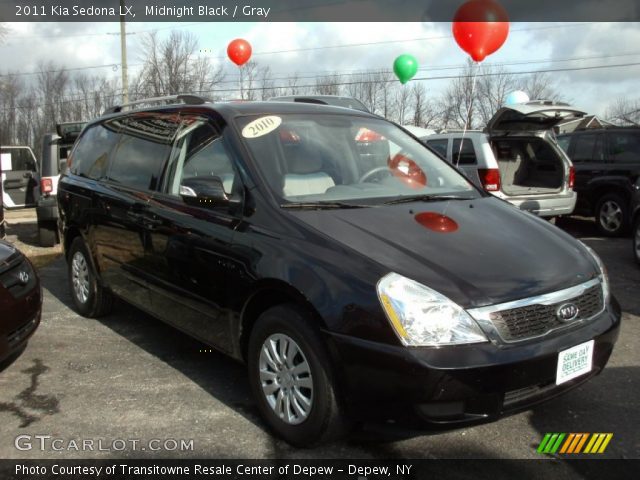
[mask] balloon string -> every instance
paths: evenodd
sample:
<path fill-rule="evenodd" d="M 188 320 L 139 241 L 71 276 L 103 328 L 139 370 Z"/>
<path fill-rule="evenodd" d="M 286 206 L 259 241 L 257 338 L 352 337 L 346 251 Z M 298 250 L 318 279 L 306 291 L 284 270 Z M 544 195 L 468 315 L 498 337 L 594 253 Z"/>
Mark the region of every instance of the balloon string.
<path fill-rule="evenodd" d="M 463 144 L 465 137 L 468 123 L 470 123 L 470 116 L 474 101 L 476 81 L 478 74 L 479 69 L 482 65 L 479 63 L 474 63 L 474 73 L 473 73 L 471 90 L 469 106 L 467 112 L 465 120 L 457 158 L 454 165 L 458 168 L 460 160 Z M 447 201 L 444 207 L 442 215 L 446 216 L 450 201 Z"/>
<path fill-rule="evenodd" d="M 476 81 L 481 63 L 474 62 L 473 66 L 474 68 L 474 72 L 472 78 L 472 84 L 471 89 L 470 100 L 465 119 L 462 136 L 459 147 L 458 155 L 455 164 L 456 167 L 458 167 L 460 160 L 461 154 L 466 133 L 468 124 L 470 123 L 470 117 L 475 97 L 475 91 Z"/>

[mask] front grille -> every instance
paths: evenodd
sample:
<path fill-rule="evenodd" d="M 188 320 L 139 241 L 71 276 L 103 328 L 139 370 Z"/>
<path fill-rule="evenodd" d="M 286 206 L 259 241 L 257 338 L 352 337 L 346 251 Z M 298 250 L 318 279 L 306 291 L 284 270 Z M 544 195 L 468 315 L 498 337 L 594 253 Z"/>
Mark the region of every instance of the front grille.
<path fill-rule="evenodd" d="M 21 261 L 13 262 L 11 266 L 0 273 L 0 284 L 11 293 L 14 298 L 18 299 L 23 297 L 33 290 L 37 282 L 36 275 L 30 264 L 26 259 L 22 258 Z"/>
<path fill-rule="evenodd" d="M 505 341 L 517 341 L 543 335 L 553 330 L 572 325 L 574 322 L 589 319 L 603 310 L 603 296 L 601 284 L 596 284 L 580 295 L 551 304 L 534 304 L 516 308 L 494 312 L 490 313 L 490 319 L 501 338 Z M 578 307 L 579 312 L 576 318 L 566 323 L 560 321 L 556 314 L 558 308 L 567 303 L 573 303 Z"/>

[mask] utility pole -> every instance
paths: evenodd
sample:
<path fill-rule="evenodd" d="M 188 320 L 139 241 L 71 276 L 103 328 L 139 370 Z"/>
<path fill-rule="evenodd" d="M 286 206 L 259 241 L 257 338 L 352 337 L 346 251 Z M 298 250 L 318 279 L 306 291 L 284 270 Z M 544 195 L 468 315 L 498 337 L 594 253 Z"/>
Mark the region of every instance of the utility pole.
<path fill-rule="evenodd" d="M 123 94 L 122 96 L 123 100 L 123 104 L 129 103 L 128 86 L 127 58 L 126 45 L 126 39 L 125 16 L 121 13 L 125 11 L 124 4 L 124 0 L 120 0 L 120 29 L 121 51 L 122 82 Z"/>

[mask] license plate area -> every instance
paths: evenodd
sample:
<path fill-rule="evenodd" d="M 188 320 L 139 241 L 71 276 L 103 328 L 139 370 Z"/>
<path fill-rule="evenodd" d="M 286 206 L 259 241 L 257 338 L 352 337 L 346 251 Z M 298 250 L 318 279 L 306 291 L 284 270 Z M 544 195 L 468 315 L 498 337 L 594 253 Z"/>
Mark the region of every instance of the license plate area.
<path fill-rule="evenodd" d="M 594 339 L 562 351 L 558 355 L 558 359 L 556 377 L 556 386 L 590 372 L 592 368 L 594 344 Z"/>

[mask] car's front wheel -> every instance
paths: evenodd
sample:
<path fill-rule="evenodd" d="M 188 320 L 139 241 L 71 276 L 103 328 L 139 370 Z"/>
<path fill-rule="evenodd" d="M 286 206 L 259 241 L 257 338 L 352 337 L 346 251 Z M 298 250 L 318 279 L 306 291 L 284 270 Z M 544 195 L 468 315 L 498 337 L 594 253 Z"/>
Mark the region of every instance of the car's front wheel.
<path fill-rule="evenodd" d="M 110 291 L 100 284 L 94 270 L 93 269 L 89 253 L 84 241 L 81 237 L 76 237 L 71 244 L 68 256 L 68 276 L 71 294 L 75 305 L 78 312 L 85 317 L 96 318 L 108 314 L 112 307 L 112 295 Z"/>
<path fill-rule="evenodd" d="M 293 445 L 307 447 L 337 438 L 346 432 L 346 422 L 340 408 L 327 352 L 319 331 L 303 310 L 295 305 L 289 304 L 274 307 L 264 312 L 257 321 L 251 333 L 248 349 L 248 365 L 251 388 L 261 413 L 272 429 L 281 437 Z"/>
<path fill-rule="evenodd" d="M 633 228 L 633 242 L 632 240 L 633 247 L 633 251 L 636 262 L 640 265 L 640 215 L 638 215 L 635 221 Z"/>

